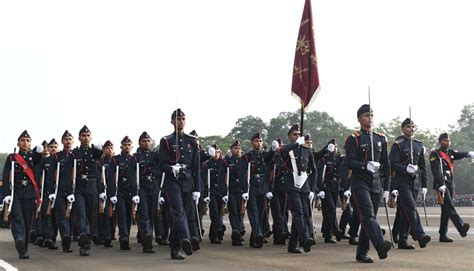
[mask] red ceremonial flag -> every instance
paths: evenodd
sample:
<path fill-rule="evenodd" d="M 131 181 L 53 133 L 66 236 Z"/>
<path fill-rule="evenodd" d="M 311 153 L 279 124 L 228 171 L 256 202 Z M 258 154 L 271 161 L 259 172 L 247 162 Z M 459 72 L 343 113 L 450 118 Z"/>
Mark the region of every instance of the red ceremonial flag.
<path fill-rule="evenodd" d="M 305 0 L 305 4 L 301 21 L 296 48 L 295 53 L 295 58 L 293 70 L 292 90 L 292 95 L 296 95 L 301 102 L 302 109 L 306 108 L 314 98 L 319 90 L 319 80 L 316 54 L 314 37 L 311 4 L 311 0 Z"/>

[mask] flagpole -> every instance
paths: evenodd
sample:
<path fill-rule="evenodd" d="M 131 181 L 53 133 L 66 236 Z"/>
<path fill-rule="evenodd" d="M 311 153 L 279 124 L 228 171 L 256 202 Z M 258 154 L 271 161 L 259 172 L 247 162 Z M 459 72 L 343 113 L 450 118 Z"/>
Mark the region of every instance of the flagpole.
<path fill-rule="evenodd" d="M 303 127 L 304 121 L 304 101 L 301 101 L 301 108 L 300 125 L 300 136 L 304 136 L 303 133 L 304 125 Z M 299 146 L 298 157 L 297 165 L 298 171 L 298 176 L 301 176 L 301 145 Z"/>

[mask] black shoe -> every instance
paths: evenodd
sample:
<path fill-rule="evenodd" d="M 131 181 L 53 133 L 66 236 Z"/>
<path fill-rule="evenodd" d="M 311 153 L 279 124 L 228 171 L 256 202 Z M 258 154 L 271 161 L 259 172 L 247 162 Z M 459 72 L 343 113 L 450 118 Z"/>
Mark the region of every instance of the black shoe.
<path fill-rule="evenodd" d="M 222 243 L 217 237 L 215 238 L 210 240 L 210 243 L 213 244 L 222 244 Z"/>
<path fill-rule="evenodd" d="M 232 241 L 232 246 L 243 246 L 243 243 L 240 241 Z"/>
<path fill-rule="evenodd" d="M 108 239 L 108 238 L 104 240 L 104 247 L 110 248 L 114 246 L 112 244 L 112 239 Z"/>
<path fill-rule="evenodd" d="M 89 249 L 88 249 L 85 247 L 81 247 L 79 253 L 80 251 L 80 256 L 89 256 Z"/>
<path fill-rule="evenodd" d="M 19 259 L 29 259 L 29 256 L 27 252 L 25 251 L 23 251 L 19 253 Z"/>
<path fill-rule="evenodd" d="M 79 246 L 82 247 L 86 247 L 84 246 L 89 245 L 89 239 L 87 234 L 80 234 L 79 239 Z"/>
<path fill-rule="evenodd" d="M 448 242 L 453 242 L 453 239 L 450 238 L 445 235 L 441 235 L 439 239 L 439 242 L 446 242 L 450 243 Z"/>
<path fill-rule="evenodd" d="M 305 240 L 303 244 L 304 252 L 306 252 L 306 253 L 311 251 L 311 247 L 314 243 L 315 241 L 313 239 L 309 238 L 310 239 Z"/>
<path fill-rule="evenodd" d="M 155 240 L 158 245 L 163 245 L 163 237 L 161 236 L 156 236 Z"/>
<path fill-rule="evenodd" d="M 127 240 L 121 240 L 120 243 L 120 250 L 131 250 L 130 246 L 129 245 L 129 241 Z"/>
<path fill-rule="evenodd" d="M 224 230 L 222 228 L 218 228 L 216 231 L 216 236 L 219 241 L 223 240 Z"/>
<path fill-rule="evenodd" d="M 421 240 L 418 240 L 420 248 L 422 248 L 426 247 L 427 244 L 431 241 L 431 237 L 428 235 L 424 235 L 419 239 Z"/>
<path fill-rule="evenodd" d="M 189 239 L 185 238 L 181 240 L 181 249 L 186 253 L 184 254 L 188 255 L 188 256 L 193 254 L 192 249 L 192 244 Z"/>
<path fill-rule="evenodd" d="M 57 250 L 58 248 L 52 240 L 47 239 L 46 241 L 45 239 L 44 246 L 45 247 L 46 247 L 51 250 Z"/>
<path fill-rule="evenodd" d="M 398 249 L 412 250 L 415 249 L 415 246 L 414 246 L 410 244 L 408 244 L 398 243 Z"/>
<path fill-rule="evenodd" d="M 377 247 L 376 248 L 380 260 L 387 258 L 388 255 L 387 254 L 390 249 L 391 249 L 392 245 L 390 241 L 385 240 Z"/>
<path fill-rule="evenodd" d="M 172 251 L 171 254 L 171 258 L 175 260 L 183 260 L 186 258 L 178 251 Z"/>
<path fill-rule="evenodd" d="M 196 237 L 192 237 L 191 240 L 192 247 L 192 251 L 196 251 L 200 250 L 200 245 L 199 241 Z"/>
<path fill-rule="evenodd" d="M 102 245 L 104 244 L 104 240 L 98 237 L 97 235 L 93 235 L 92 237 L 92 241 L 94 244 L 95 245 Z"/>
<path fill-rule="evenodd" d="M 233 242 L 238 243 L 240 242 L 241 244 L 241 239 L 242 237 L 239 231 L 237 230 L 233 230 L 232 233 L 231 238 Z"/>
<path fill-rule="evenodd" d="M 372 258 L 366 255 L 362 255 L 364 256 L 356 256 L 356 258 L 357 262 L 364 263 L 372 263 L 375 261 Z"/>
<path fill-rule="evenodd" d="M 337 231 L 339 232 L 336 232 L 335 236 L 337 241 L 341 241 L 343 239 L 344 233 L 341 231 Z"/>
<path fill-rule="evenodd" d="M 250 247 L 255 248 L 262 248 L 263 246 L 263 244 L 262 243 L 258 244 L 257 242 L 252 242 L 251 240 L 250 245 Z"/>
<path fill-rule="evenodd" d="M 66 235 L 62 237 L 62 241 L 61 242 L 62 248 L 64 253 L 71 253 L 72 251 L 71 247 L 70 249 L 71 241 L 71 237 L 68 235 Z"/>
<path fill-rule="evenodd" d="M 143 247 L 142 249 L 143 253 L 155 253 L 155 249 L 154 251 L 153 247 Z"/>
<path fill-rule="evenodd" d="M 18 237 L 15 241 L 15 246 L 18 252 L 19 253 L 24 252 L 25 248 L 25 241 L 23 239 L 19 238 Z"/>
<path fill-rule="evenodd" d="M 262 235 L 257 235 L 256 242 L 257 246 L 261 247 L 263 246 L 264 236 Z"/>
<path fill-rule="evenodd" d="M 325 238 L 324 243 L 336 244 L 337 242 L 331 238 Z"/>
<path fill-rule="evenodd" d="M 280 239 L 274 239 L 273 244 L 276 245 L 286 245 L 286 239 L 278 238 Z"/>
<path fill-rule="evenodd" d="M 342 236 L 342 240 L 343 239 L 347 240 L 351 237 L 345 234 L 343 234 Z"/>
<path fill-rule="evenodd" d="M 143 240 L 142 247 L 143 245 L 143 253 L 155 253 L 154 248 L 153 250 L 152 240 L 152 236 L 150 235 L 146 235 Z"/>
<path fill-rule="evenodd" d="M 44 247 L 44 241 L 42 237 L 40 235 L 39 238 L 38 236 L 34 242 L 34 245 L 36 245 L 40 247 Z"/>
<path fill-rule="evenodd" d="M 273 234 L 273 231 L 267 231 L 264 235 L 264 237 L 268 238 L 269 237 Z"/>
<path fill-rule="evenodd" d="M 349 244 L 354 245 L 358 245 L 359 242 L 358 241 L 357 237 L 352 237 L 352 235 L 349 239 Z"/>
<path fill-rule="evenodd" d="M 470 225 L 468 223 L 464 223 L 461 228 L 460 233 L 460 234 L 462 237 L 466 237 L 467 235 L 468 229 L 469 231 Z"/>
<path fill-rule="evenodd" d="M 300 249 L 296 248 L 290 248 L 289 246 L 288 251 L 289 253 L 296 254 L 302 254 L 302 251 Z"/>

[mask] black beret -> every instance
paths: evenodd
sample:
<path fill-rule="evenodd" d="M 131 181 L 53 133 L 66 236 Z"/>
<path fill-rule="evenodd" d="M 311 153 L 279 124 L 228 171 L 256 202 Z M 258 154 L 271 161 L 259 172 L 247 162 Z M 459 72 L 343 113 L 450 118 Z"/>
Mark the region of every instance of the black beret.
<path fill-rule="evenodd" d="M 414 124 L 412 120 L 410 118 L 406 118 L 402 123 L 401 126 L 402 128 L 406 126 L 406 125 L 413 124 Z"/>
<path fill-rule="evenodd" d="M 190 135 L 192 135 L 196 137 L 198 137 L 198 135 L 196 131 L 197 130 L 192 130 L 190 133 Z"/>
<path fill-rule="evenodd" d="M 73 137 L 71 133 L 67 130 L 63 133 L 61 140 L 62 139 L 64 139 L 66 137 Z"/>
<path fill-rule="evenodd" d="M 48 144 L 51 145 L 57 145 L 58 144 L 55 139 L 54 137 Z"/>
<path fill-rule="evenodd" d="M 262 139 L 262 137 L 261 133 L 257 132 L 258 133 L 253 134 L 251 138 L 251 142 L 252 141 L 256 139 Z"/>
<path fill-rule="evenodd" d="M 304 139 L 306 140 L 304 141 L 312 141 L 311 135 L 310 134 L 306 134 L 308 135 L 305 135 Z"/>
<path fill-rule="evenodd" d="M 126 143 L 132 143 L 131 139 L 127 136 L 126 136 L 122 139 L 121 144 Z"/>
<path fill-rule="evenodd" d="M 18 138 L 18 141 L 23 137 L 31 139 L 31 137 L 27 131 L 28 130 L 24 130 L 20 135 Z"/>
<path fill-rule="evenodd" d="M 296 124 L 292 125 L 288 131 L 288 135 L 289 135 L 294 131 L 299 131 L 299 124 Z"/>
<path fill-rule="evenodd" d="M 279 145 L 280 147 L 283 143 L 281 139 L 279 137 L 276 141 L 277 141 Z"/>
<path fill-rule="evenodd" d="M 44 140 L 41 145 L 44 146 L 48 145 L 48 142 L 45 140 Z"/>
<path fill-rule="evenodd" d="M 172 119 L 176 118 L 176 116 L 181 117 L 185 117 L 185 115 L 183 111 L 179 108 L 174 111 L 173 112 L 171 116 L 171 120 Z"/>
<path fill-rule="evenodd" d="M 103 148 L 104 150 L 107 146 L 108 147 L 112 146 L 113 148 L 113 143 L 109 140 L 108 140 L 104 143 Z"/>
<path fill-rule="evenodd" d="M 446 133 L 443 133 L 439 135 L 438 140 L 439 141 L 443 140 L 444 139 L 448 139 L 449 137 L 450 136 Z"/>
<path fill-rule="evenodd" d="M 373 113 L 372 109 L 368 104 L 364 104 L 358 109 L 357 113 L 357 117 L 359 117 L 363 114 L 368 113 Z"/>
<path fill-rule="evenodd" d="M 84 125 L 79 132 L 79 136 L 83 133 L 91 133 L 89 129 L 86 125 Z"/>
<path fill-rule="evenodd" d="M 147 139 L 145 138 L 151 139 L 151 138 L 147 132 L 145 131 L 140 135 L 139 140 L 140 141 L 143 139 Z"/>
<path fill-rule="evenodd" d="M 235 140 L 237 141 L 234 141 L 232 145 L 229 147 L 232 148 L 237 146 L 241 146 L 241 144 L 239 140 Z"/>
<path fill-rule="evenodd" d="M 216 144 L 214 144 L 210 147 L 212 147 L 216 150 L 220 149 L 220 147 Z"/>

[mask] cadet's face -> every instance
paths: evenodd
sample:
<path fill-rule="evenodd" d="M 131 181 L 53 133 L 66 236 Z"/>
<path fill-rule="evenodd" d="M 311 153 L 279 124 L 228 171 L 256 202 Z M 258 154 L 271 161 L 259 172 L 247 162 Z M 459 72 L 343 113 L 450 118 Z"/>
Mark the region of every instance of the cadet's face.
<path fill-rule="evenodd" d="M 441 147 L 445 148 L 449 148 L 450 146 L 451 141 L 450 140 L 449 138 L 445 138 L 447 139 L 442 139 L 440 142 Z"/>
<path fill-rule="evenodd" d="M 416 126 L 413 124 L 411 125 L 406 125 L 401 129 L 403 134 L 407 137 L 412 137 L 414 134 L 414 130 Z"/>
<path fill-rule="evenodd" d="M 26 151 L 30 150 L 31 146 L 31 138 L 21 137 L 18 141 L 17 145 L 21 151 Z"/>
<path fill-rule="evenodd" d="M 308 141 L 310 140 L 306 141 L 305 142 L 305 146 L 309 148 L 312 148 L 312 144 L 313 145 L 312 141 Z"/>
<path fill-rule="evenodd" d="M 68 136 L 69 137 L 64 137 L 62 140 L 62 145 L 63 143 L 64 148 L 69 149 L 71 149 L 74 142 L 73 138 Z"/>
<path fill-rule="evenodd" d="M 263 140 L 260 138 L 256 138 L 258 139 L 254 139 L 252 142 L 252 147 L 256 150 L 261 150 L 263 147 Z"/>
<path fill-rule="evenodd" d="M 185 119 L 186 121 L 185 117 L 178 117 L 177 119 L 175 118 L 172 119 L 171 122 L 174 127 L 176 127 L 177 124 L 177 127 L 178 131 L 182 131 L 184 129 L 185 125 Z"/>
<path fill-rule="evenodd" d="M 122 143 L 121 145 L 121 149 L 124 153 L 128 153 L 127 154 L 131 152 L 132 148 L 132 144 L 130 143 Z"/>
<path fill-rule="evenodd" d="M 365 113 L 358 117 L 358 120 L 362 128 L 367 129 L 365 130 L 370 130 L 372 126 L 373 118 L 373 114 L 369 113 Z"/>
<path fill-rule="evenodd" d="M 113 146 L 107 146 L 109 147 L 105 147 L 103 150 L 103 153 L 104 155 L 109 157 L 114 155 L 114 151 Z"/>
<path fill-rule="evenodd" d="M 222 155 L 222 153 L 221 149 L 217 149 L 215 153 L 215 159 L 219 159 Z"/>
<path fill-rule="evenodd" d="M 296 142 L 296 141 L 300 136 L 300 132 L 298 131 L 294 131 L 288 135 L 288 140 L 289 138 L 290 142 Z"/>
<path fill-rule="evenodd" d="M 91 134 L 92 133 L 81 133 L 79 137 L 79 140 L 82 146 L 89 146 L 91 142 L 92 139 Z"/>
<path fill-rule="evenodd" d="M 54 154 L 57 153 L 58 149 L 58 145 L 56 144 L 51 144 L 53 145 L 48 145 L 48 149 L 50 154 Z"/>
<path fill-rule="evenodd" d="M 139 141 L 139 145 L 141 149 L 150 150 L 151 148 L 151 139 L 149 138 L 144 138 Z"/>
<path fill-rule="evenodd" d="M 231 150 L 232 156 L 236 156 L 240 157 L 241 155 L 241 146 L 235 146 L 231 148 Z"/>

